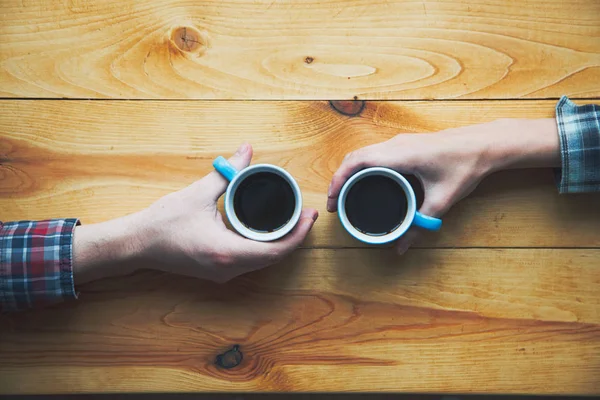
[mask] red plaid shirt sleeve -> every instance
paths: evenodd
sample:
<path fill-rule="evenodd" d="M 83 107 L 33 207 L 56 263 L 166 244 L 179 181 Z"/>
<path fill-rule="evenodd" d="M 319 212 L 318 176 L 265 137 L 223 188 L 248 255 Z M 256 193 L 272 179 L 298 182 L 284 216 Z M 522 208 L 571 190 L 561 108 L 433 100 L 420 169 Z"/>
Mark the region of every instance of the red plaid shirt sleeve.
<path fill-rule="evenodd" d="M 42 221 L 23 221 L 0 223 L 0 311 L 14 311 L 51 304 L 68 299 L 76 298 L 74 287 L 72 263 L 72 253 L 73 233 L 75 226 L 79 224 L 78 219 L 54 219 Z"/>

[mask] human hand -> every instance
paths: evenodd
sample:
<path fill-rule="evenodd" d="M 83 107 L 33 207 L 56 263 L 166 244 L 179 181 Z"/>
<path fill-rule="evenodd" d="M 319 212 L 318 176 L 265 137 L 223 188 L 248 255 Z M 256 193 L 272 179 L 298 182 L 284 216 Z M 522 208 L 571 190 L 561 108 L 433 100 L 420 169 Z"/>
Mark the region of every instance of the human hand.
<path fill-rule="evenodd" d="M 313 209 L 304 209 L 295 229 L 280 240 L 272 242 L 258 242 L 247 239 L 228 229 L 217 207 L 217 200 L 226 190 L 229 182 L 214 170 L 203 178 L 183 189 L 165 196 L 146 209 L 126 217 L 100 224 L 78 227 L 75 236 L 75 280 L 79 283 L 103 277 L 93 273 L 85 274 L 86 266 L 111 263 L 125 259 L 140 259 L 160 262 L 154 268 L 170 272 L 209 280 L 221 283 L 240 275 L 278 262 L 301 244 L 317 219 L 318 213 Z M 228 161 L 235 167 L 241 170 L 249 165 L 252 157 L 252 147 L 244 143 Z M 94 251 L 93 243 L 100 241 L 105 253 L 115 254 L 111 260 L 102 260 L 103 255 Z M 78 281 L 77 270 L 83 271 Z"/>
<path fill-rule="evenodd" d="M 342 187 L 346 180 L 359 170 L 371 166 L 381 166 L 391 168 L 401 173 L 417 175 L 423 185 L 425 196 L 424 201 L 419 211 L 426 215 L 440 217 L 456 203 L 471 193 L 485 176 L 498 170 L 509 168 L 538 167 L 560 167 L 560 153 L 557 128 L 554 118 L 533 120 L 513 119 L 503 119 L 483 124 L 451 129 L 429 134 L 401 134 L 385 142 L 363 148 L 348 154 L 334 175 L 328 193 L 327 210 L 333 213 L 337 208 L 337 198 Z M 413 227 L 399 239 L 396 245 L 397 251 L 402 255 L 421 235 L 420 228 Z"/>
<path fill-rule="evenodd" d="M 502 130 L 501 123 L 493 123 L 485 127 L 480 125 L 448 130 L 431 134 L 400 134 L 385 142 L 362 148 L 348 154 L 333 177 L 328 192 L 327 210 L 331 212 L 337 211 L 337 198 L 343 185 L 353 174 L 362 169 L 373 166 L 381 166 L 391 168 L 401 173 L 416 175 L 422 183 L 425 195 L 424 201 L 419 211 L 427 216 L 440 217 L 454 204 L 469 194 L 492 169 L 492 164 L 485 153 L 486 142 L 482 140 L 481 130 Z M 402 254 L 419 238 L 421 229 L 413 226 L 396 243 L 397 253 Z"/>

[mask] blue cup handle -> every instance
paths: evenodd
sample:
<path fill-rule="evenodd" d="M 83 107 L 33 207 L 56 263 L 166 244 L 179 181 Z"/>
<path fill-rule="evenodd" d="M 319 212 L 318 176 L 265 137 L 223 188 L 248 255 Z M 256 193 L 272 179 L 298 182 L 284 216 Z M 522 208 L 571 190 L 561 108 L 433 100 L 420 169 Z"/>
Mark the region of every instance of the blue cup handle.
<path fill-rule="evenodd" d="M 429 230 L 434 231 L 439 231 L 442 225 L 442 220 L 440 219 L 425 215 L 417 211 L 414 218 L 413 223 L 416 226 Z"/>
<path fill-rule="evenodd" d="M 234 167 L 223 157 L 219 155 L 213 162 L 213 167 L 225 178 L 229 181 L 232 181 L 235 176 L 239 171 Z"/>

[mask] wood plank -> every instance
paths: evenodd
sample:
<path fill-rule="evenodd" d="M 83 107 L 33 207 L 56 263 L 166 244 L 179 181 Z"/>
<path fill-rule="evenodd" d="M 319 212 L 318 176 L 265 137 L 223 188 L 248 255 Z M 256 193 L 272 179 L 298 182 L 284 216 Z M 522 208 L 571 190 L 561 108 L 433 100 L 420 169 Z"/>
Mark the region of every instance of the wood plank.
<path fill-rule="evenodd" d="M 81 287 L 80 300 L 48 309 L 0 317 L 0 393 L 219 391 L 382 391 L 597 394 L 600 390 L 600 268 L 600 250 L 512 249 L 473 249 L 411 250 L 400 260 L 389 251 L 372 249 L 320 250 L 300 250 L 282 264 L 241 277 L 223 286 L 197 280 L 147 271 L 123 278 L 99 281 Z M 241 364 L 229 370 L 214 366 L 215 356 L 238 343 L 243 354 Z"/>
<path fill-rule="evenodd" d="M 0 17 L 0 96 L 12 97 L 260 99 L 350 99 L 357 95 L 360 99 L 539 98 L 557 97 L 564 94 L 580 97 L 599 97 L 600 90 L 600 2 L 585 0 L 552 0 L 541 2 L 522 0 L 438 0 L 430 1 L 394 0 L 382 2 L 325 0 L 317 2 L 278 0 L 185 1 L 181 0 L 144 1 L 140 0 L 112 1 L 86 0 L 51 2 L 40 0 L 26 1 L 6 0 Z"/>
<path fill-rule="evenodd" d="M 299 181 L 306 205 L 320 209 L 321 216 L 306 245 L 310 247 L 346 247 L 360 245 L 341 228 L 336 215 L 325 212 L 326 192 L 330 178 L 348 151 L 387 139 L 399 132 L 426 132 L 509 117 L 522 118 L 552 117 L 554 101 L 432 102 L 369 102 L 360 117 L 351 118 L 335 113 L 326 102 L 101 101 L 0 101 L 0 220 L 41 219 L 56 217 L 80 217 L 84 223 L 99 222 L 142 209 L 164 194 L 181 188 L 209 172 L 215 156 L 232 152 L 245 139 L 255 145 L 255 162 L 272 163 L 286 167 Z M 600 223 L 599 194 L 558 196 L 551 170 L 505 172 L 490 177 L 468 198 L 454 207 L 446 217 L 443 231 L 428 237 L 421 245 L 428 247 L 600 247 Z"/>

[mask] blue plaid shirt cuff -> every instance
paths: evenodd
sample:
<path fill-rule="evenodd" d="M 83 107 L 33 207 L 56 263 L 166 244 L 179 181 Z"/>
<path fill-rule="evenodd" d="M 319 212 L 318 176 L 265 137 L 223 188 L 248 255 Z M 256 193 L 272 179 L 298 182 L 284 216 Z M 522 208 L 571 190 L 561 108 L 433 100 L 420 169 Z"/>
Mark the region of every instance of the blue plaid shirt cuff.
<path fill-rule="evenodd" d="M 578 106 L 571 101 L 564 95 L 556 105 L 556 117 L 560 139 L 560 145 L 562 161 L 562 169 L 557 171 L 558 186 L 560 193 L 576 193 L 600 191 L 600 107 L 593 104 Z"/>

